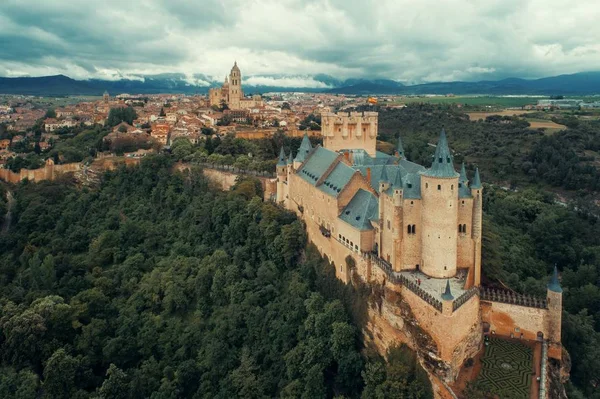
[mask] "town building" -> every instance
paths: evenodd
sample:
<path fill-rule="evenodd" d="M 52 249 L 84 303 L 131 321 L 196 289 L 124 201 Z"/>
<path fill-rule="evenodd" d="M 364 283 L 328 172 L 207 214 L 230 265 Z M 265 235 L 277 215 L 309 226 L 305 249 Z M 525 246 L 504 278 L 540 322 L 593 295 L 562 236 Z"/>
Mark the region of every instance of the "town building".
<path fill-rule="evenodd" d="M 244 97 L 242 86 L 242 77 L 241 72 L 236 62 L 235 62 L 228 77 L 227 75 L 221 88 L 213 88 L 209 89 L 209 101 L 211 106 L 220 106 L 223 102 L 232 110 L 249 109 L 263 106 L 263 102 L 260 95 L 255 95 L 250 98 Z"/>
<path fill-rule="evenodd" d="M 383 288 L 384 295 L 377 311 L 371 310 L 370 321 L 372 338 L 378 346 L 388 346 L 403 342 L 415 349 L 425 364 L 434 365 L 428 370 L 447 383 L 455 381 L 464 362 L 480 351 L 486 334 L 545 343 L 550 358 L 561 360 L 561 324 L 562 292 L 555 272 L 545 299 L 521 295 L 509 291 L 481 287 L 482 209 L 483 187 L 478 168 L 469 178 L 465 165 L 457 173 L 444 129 L 440 133 L 432 163 L 428 168 L 407 160 L 400 138 L 394 156 L 376 150 L 378 114 L 374 112 L 326 113 L 322 115 L 323 146 L 313 148 L 306 134 L 295 155 L 281 150 L 276 169 L 276 202 L 293 211 L 305 222 L 309 238 L 332 265 L 338 278 L 347 283 L 361 282 Z M 419 334 L 429 338 L 416 337 L 411 325 L 419 325 Z"/>

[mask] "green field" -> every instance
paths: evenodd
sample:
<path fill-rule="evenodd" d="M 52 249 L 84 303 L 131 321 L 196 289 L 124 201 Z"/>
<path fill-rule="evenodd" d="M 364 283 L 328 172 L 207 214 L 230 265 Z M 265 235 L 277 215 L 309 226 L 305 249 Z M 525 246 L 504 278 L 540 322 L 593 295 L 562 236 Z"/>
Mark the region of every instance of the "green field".
<path fill-rule="evenodd" d="M 417 103 L 448 104 L 458 104 L 478 106 L 511 107 L 521 107 L 530 104 L 536 104 L 538 100 L 545 98 L 546 97 L 513 97 L 491 96 L 455 96 L 451 97 L 439 96 L 411 96 L 407 97 L 398 97 L 394 103 L 398 104 Z"/>
<path fill-rule="evenodd" d="M 102 98 L 101 96 L 80 96 L 58 97 L 32 97 L 26 96 L 4 95 L 0 97 L 0 104 L 7 104 L 12 102 L 17 99 L 23 102 L 29 102 L 40 108 L 59 107 L 75 104 L 83 102 L 96 101 Z"/>

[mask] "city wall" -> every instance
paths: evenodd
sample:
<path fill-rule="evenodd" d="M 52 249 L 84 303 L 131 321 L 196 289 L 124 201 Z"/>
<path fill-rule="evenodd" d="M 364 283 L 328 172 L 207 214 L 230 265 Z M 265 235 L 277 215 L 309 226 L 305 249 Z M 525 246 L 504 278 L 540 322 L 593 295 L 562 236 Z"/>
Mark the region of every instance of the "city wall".
<path fill-rule="evenodd" d="M 60 165 L 56 165 L 51 161 L 47 161 L 43 167 L 36 169 L 22 169 L 18 172 L 14 172 L 8 169 L 0 169 L 0 179 L 6 182 L 15 184 L 26 179 L 30 181 L 37 182 L 45 180 L 53 180 L 62 174 L 75 172 L 81 169 L 82 165 L 79 163 L 73 163 Z"/>

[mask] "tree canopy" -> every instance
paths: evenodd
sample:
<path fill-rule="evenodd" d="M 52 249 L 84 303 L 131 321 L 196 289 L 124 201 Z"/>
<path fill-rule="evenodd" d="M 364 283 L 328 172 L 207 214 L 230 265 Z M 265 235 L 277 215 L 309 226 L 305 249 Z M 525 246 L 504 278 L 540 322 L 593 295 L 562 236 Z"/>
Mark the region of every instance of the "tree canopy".
<path fill-rule="evenodd" d="M 229 193 L 214 191 L 198 171 L 172 172 L 172 159 L 166 156 L 145 157 L 140 166 L 107 172 L 97 189 L 79 189 L 67 180 L 33 184 L 25 182 L 16 187 L 13 222 L 8 234 L 0 235 L 0 392 L 3 398 L 43 397 L 52 398 L 159 398 L 360 397 L 377 397 L 368 392 L 390 392 L 392 384 L 384 382 L 402 372 L 405 382 L 394 382 L 394 392 L 412 392 L 413 398 L 431 398 L 431 389 L 407 351 L 398 361 L 411 365 L 402 371 L 366 372 L 382 359 L 362 353 L 358 305 L 365 300 L 335 278 L 333 269 L 311 245 L 307 250 L 304 228 L 292 213 L 260 200 L 260 185 L 248 179 L 242 180 Z"/>

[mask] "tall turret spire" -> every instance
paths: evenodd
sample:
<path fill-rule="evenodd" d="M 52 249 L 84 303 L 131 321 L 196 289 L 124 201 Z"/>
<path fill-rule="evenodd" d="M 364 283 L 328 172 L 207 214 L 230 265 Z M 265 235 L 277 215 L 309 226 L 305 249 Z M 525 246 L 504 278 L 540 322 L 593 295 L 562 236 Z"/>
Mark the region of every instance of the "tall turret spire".
<path fill-rule="evenodd" d="M 551 291 L 558 293 L 562 293 L 562 289 L 559 282 L 558 277 L 558 272 L 556 264 L 554 266 L 553 275 L 549 284 L 548 285 L 548 289 Z"/>
<path fill-rule="evenodd" d="M 386 170 L 386 166 L 383 166 L 382 169 L 382 173 L 380 178 L 380 182 L 384 182 L 389 183 L 390 181 Z"/>
<path fill-rule="evenodd" d="M 454 299 L 453 295 L 452 295 L 450 286 L 449 281 L 448 279 L 447 282 L 446 287 L 444 292 L 441 296 L 443 300 L 450 301 Z"/>
<path fill-rule="evenodd" d="M 405 158 L 404 150 L 402 141 L 400 135 L 398 137 L 397 149 L 396 150 L 398 154 L 399 157 Z"/>
<path fill-rule="evenodd" d="M 465 184 L 469 181 L 468 180 L 466 172 L 465 164 L 466 163 L 462 162 L 460 174 L 459 182 Z"/>
<path fill-rule="evenodd" d="M 287 164 L 292 164 L 293 162 L 293 152 L 291 149 L 288 157 Z"/>
<path fill-rule="evenodd" d="M 277 166 L 286 166 L 286 155 L 283 146 L 282 146 L 280 150 Z"/>
<path fill-rule="evenodd" d="M 457 177 L 458 175 L 455 170 L 453 164 L 453 159 L 448 144 L 445 131 L 443 128 L 440 134 L 431 168 L 423 173 L 428 176 L 445 178 L 448 177 Z"/>
<path fill-rule="evenodd" d="M 472 197 L 471 191 L 470 190 L 468 186 L 468 179 L 464 162 L 463 161 L 461 168 L 459 180 L 459 198 L 468 198 Z"/>
<path fill-rule="evenodd" d="M 476 168 L 474 177 L 473 181 L 471 185 L 471 188 L 480 189 L 482 186 L 478 168 Z"/>
<path fill-rule="evenodd" d="M 297 162 L 304 162 L 305 159 L 312 149 L 312 146 L 309 138 L 306 132 L 305 133 L 300 146 L 297 154 L 294 160 Z"/>

